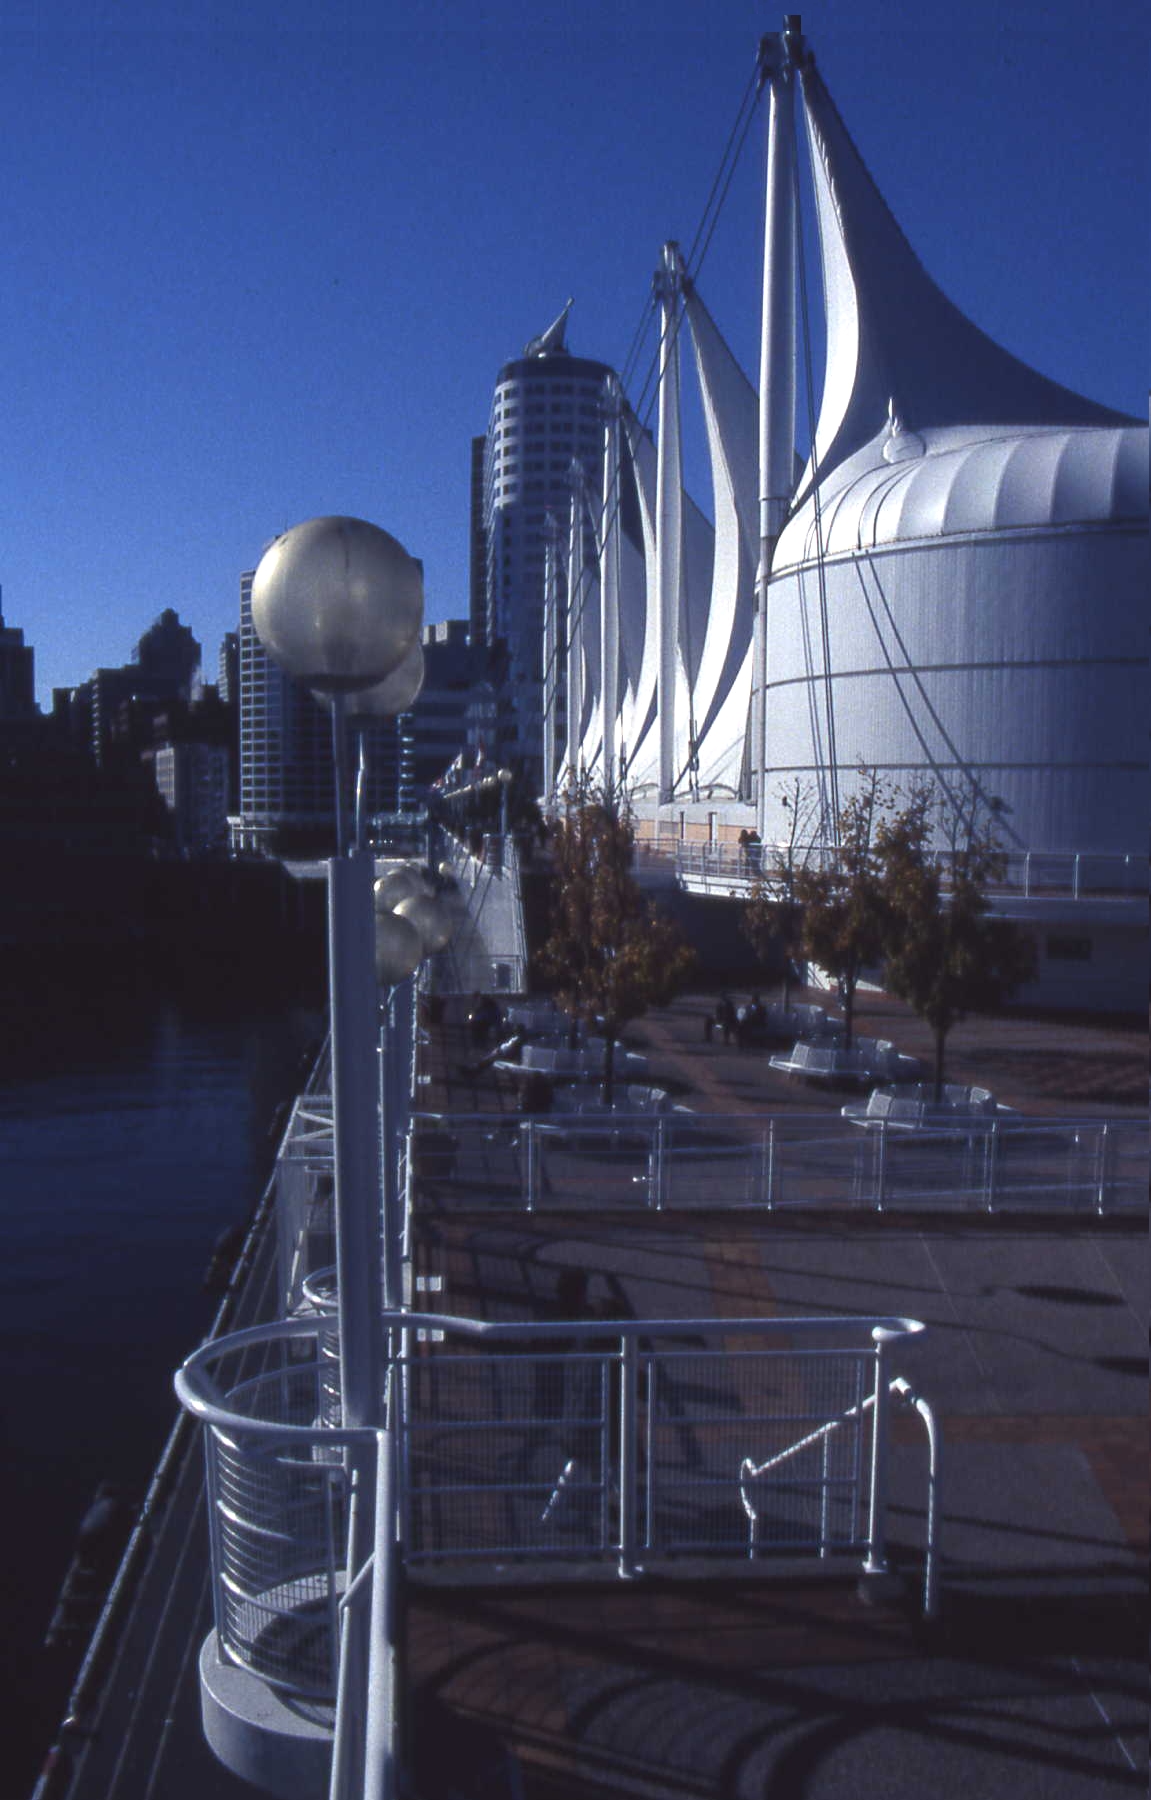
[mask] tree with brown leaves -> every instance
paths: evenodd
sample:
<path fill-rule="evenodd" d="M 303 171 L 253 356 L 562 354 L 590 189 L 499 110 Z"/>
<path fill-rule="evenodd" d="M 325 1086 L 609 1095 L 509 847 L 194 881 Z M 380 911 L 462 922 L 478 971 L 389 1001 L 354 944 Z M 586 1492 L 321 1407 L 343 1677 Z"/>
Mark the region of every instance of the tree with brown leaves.
<path fill-rule="evenodd" d="M 812 861 L 814 828 L 818 814 L 818 798 L 798 778 L 778 795 L 788 821 L 787 838 L 767 855 L 748 891 L 740 922 L 743 935 L 748 939 L 760 964 L 766 966 L 777 949 L 783 956 L 782 1005 L 786 1009 L 790 1006 L 792 964 L 803 956 L 803 910 L 797 893 L 797 877 Z"/>
<path fill-rule="evenodd" d="M 882 867 L 882 888 L 888 919 L 885 948 L 885 984 L 892 993 L 907 1001 L 932 1030 L 935 1048 L 934 1093 L 937 1102 L 942 1098 L 946 1039 L 952 1027 L 973 1011 L 992 1011 L 1035 974 L 1035 950 L 1031 939 L 1010 920 L 989 916 L 988 886 L 1002 876 L 1003 858 L 990 820 L 974 806 L 964 816 L 941 807 L 932 785 L 916 788 L 903 810 L 877 828 L 877 847 Z M 942 838 L 946 848 L 939 852 L 932 846 Z"/>
<path fill-rule="evenodd" d="M 602 1022 L 605 1039 L 602 1098 L 610 1106 L 614 1087 L 614 1042 L 622 1027 L 653 1004 L 664 1004 L 674 996 L 695 959 L 675 924 L 649 906 L 632 873 L 635 840 L 632 824 L 615 796 L 583 786 L 569 792 L 552 840 L 553 868 L 550 934 L 540 956 L 541 971 L 552 984 L 558 1004 L 577 1022 Z"/>
<path fill-rule="evenodd" d="M 826 847 L 818 863 L 795 870 L 794 893 L 803 909 L 802 944 L 805 955 L 836 979 L 844 1016 L 846 1048 L 852 1046 L 856 989 L 865 968 L 879 964 L 885 944 L 887 917 L 882 865 L 877 846 L 877 831 L 893 796 L 876 771 L 862 768 L 858 787 L 839 813 L 836 845 Z"/>

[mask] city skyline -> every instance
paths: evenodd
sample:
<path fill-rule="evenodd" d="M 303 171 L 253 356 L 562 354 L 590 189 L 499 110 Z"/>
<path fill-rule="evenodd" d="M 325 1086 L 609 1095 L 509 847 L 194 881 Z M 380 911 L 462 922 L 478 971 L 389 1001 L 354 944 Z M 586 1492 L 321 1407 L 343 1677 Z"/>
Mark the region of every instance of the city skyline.
<path fill-rule="evenodd" d="M 574 296 L 568 340 L 575 355 L 624 367 L 664 238 L 690 245 L 754 65 L 756 38 L 783 18 L 742 0 L 720 0 L 701 29 L 684 1 L 665 8 L 657 31 L 637 5 L 586 12 L 578 30 L 552 28 L 539 8 L 494 5 L 481 28 L 424 10 L 409 29 L 365 25 L 366 9 L 338 4 L 312 32 L 303 6 L 245 6 L 184 32 L 129 0 L 87 25 L 79 8 L 49 3 L 2 30 L 8 151 L 7 416 L 0 479 L 0 568 L 5 618 L 35 650 L 38 700 L 123 661 L 152 619 L 170 605 L 202 641 L 210 679 L 218 640 L 239 622 L 239 577 L 278 530 L 315 513 L 341 510 L 376 520 L 425 562 L 429 620 L 468 614 L 470 441 L 485 425 L 496 372 Z M 894 5 L 877 4 L 867 33 L 837 0 L 804 15 L 804 27 L 848 127 L 925 267 L 976 322 L 1047 375 L 1140 417 L 1146 404 L 1148 266 L 1144 113 L 1147 19 L 1127 0 L 1102 5 L 1087 29 L 1072 8 L 1016 7 L 1006 28 L 990 5 L 967 7 L 961 29 L 938 3 L 905 28 Z M 701 291 L 749 373 L 757 360 L 760 126 L 754 125 L 701 276 Z"/>

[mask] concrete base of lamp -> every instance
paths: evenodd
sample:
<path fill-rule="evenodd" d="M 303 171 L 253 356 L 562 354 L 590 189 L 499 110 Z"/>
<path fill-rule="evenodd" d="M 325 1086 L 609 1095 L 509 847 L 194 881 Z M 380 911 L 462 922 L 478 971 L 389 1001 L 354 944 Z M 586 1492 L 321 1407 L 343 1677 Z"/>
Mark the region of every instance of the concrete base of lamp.
<path fill-rule="evenodd" d="M 249 1671 L 223 1658 L 215 1630 L 202 1643 L 199 1660 L 204 1735 L 215 1756 L 233 1773 L 278 1800 L 322 1800 L 328 1794 L 332 1747 L 332 1707 L 319 1703 L 309 1704 L 283 1696 Z"/>

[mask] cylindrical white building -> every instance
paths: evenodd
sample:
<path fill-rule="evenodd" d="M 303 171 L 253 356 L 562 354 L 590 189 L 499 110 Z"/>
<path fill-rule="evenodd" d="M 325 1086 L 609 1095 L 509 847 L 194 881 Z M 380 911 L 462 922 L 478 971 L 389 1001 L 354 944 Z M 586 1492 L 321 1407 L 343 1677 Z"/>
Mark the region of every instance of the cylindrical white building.
<path fill-rule="evenodd" d="M 1144 851 L 1147 825 L 1146 608 L 1149 589 L 1147 428 L 1043 378 L 994 343 L 952 305 L 925 273 L 875 188 L 813 65 L 800 70 L 819 219 L 827 320 L 826 378 L 811 457 L 775 551 L 768 597 L 765 736 L 756 748 L 766 796 L 765 837 L 787 835 L 778 792 L 798 778 L 822 793 L 827 823 L 862 762 L 905 789 L 930 780 L 958 818 L 991 817 L 1008 852 L 1103 858 L 1134 856 Z"/>

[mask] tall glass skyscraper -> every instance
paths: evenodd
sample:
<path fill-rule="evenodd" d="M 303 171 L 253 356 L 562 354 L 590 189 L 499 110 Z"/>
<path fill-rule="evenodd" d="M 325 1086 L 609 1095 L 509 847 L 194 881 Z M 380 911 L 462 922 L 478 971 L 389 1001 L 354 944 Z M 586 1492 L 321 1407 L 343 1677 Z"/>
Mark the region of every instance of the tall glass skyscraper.
<path fill-rule="evenodd" d="M 604 434 L 604 385 L 613 372 L 606 364 L 572 356 L 565 343 L 569 303 L 549 329 L 526 346 L 523 355 L 500 369 L 485 443 L 482 490 L 483 528 L 483 607 L 473 595 L 473 619 L 482 613 L 487 644 L 506 646 L 508 686 L 518 732 L 517 752 L 529 779 L 540 780 L 543 725 L 545 563 L 550 514 L 557 538 L 566 548 L 574 466 L 589 498 L 587 558 L 594 565 L 596 550 L 591 518 L 598 518 L 601 505 Z"/>

